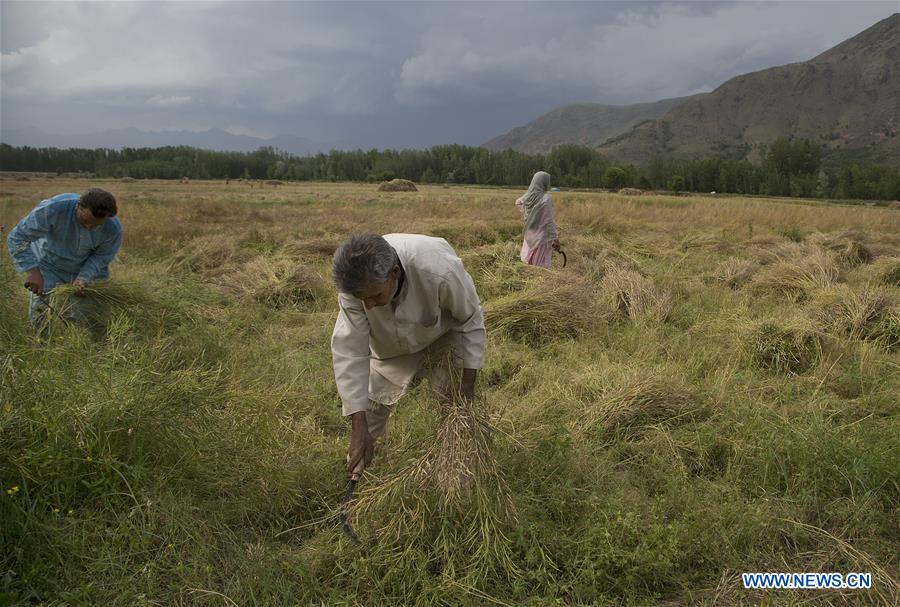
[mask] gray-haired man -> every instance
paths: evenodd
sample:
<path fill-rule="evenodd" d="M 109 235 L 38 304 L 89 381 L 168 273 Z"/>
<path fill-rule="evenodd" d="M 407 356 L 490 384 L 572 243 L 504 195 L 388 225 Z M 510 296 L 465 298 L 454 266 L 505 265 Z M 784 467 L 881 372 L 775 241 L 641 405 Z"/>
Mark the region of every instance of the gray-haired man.
<path fill-rule="evenodd" d="M 451 354 L 454 365 L 462 369 L 459 393 L 463 398 L 472 399 L 477 370 L 483 366 L 485 334 L 482 308 L 472 280 L 452 248 L 444 239 L 412 234 L 357 234 L 342 243 L 334 254 L 333 276 L 339 292 L 339 312 L 331 342 L 335 379 L 343 406 L 343 415 L 351 417 L 352 427 L 347 469 L 353 474 L 359 474 L 373 457 L 375 439 L 386 437 L 388 415 L 417 375 L 427 374 L 436 388 L 445 394 L 456 387 L 447 385 L 448 375 L 435 354 L 445 350 Z"/>

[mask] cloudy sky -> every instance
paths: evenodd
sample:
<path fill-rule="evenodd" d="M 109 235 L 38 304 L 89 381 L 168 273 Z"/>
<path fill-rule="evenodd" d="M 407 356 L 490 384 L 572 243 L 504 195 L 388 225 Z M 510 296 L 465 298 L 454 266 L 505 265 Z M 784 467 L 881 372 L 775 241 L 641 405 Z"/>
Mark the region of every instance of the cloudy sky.
<path fill-rule="evenodd" d="M 734 75 L 810 58 L 899 10 L 897 1 L 767 2 L 495 2 L 491 3 L 283 2 L 1 2 L 0 129 L 35 127 L 57 134 L 77 134 L 111 128 L 136 127 L 145 130 L 202 130 L 214 128 L 261 137 L 292 134 L 345 147 L 422 147 L 442 143 L 479 144 L 563 104 L 581 102 L 629 104 L 711 90 Z"/>

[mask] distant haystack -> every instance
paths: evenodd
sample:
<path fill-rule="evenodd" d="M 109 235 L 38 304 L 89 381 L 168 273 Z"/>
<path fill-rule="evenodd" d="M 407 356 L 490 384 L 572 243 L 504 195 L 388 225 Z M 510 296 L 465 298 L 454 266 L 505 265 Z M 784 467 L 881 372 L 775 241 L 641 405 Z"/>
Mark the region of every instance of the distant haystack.
<path fill-rule="evenodd" d="M 383 183 L 379 186 L 378 191 L 389 192 L 412 191 L 418 191 L 416 185 L 411 181 L 403 179 L 395 179 Z"/>
<path fill-rule="evenodd" d="M 128 176 L 124 176 L 120 178 L 121 183 L 122 182 L 126 182 L 127 183 L 134 182 L 135 180 L 135 178 Z"/>
<path fill-rule="evenodd" d="M 639 196 L 643 194 L 642 190 L 635 188 L 623 188 L 618 191 L 619 194 L 626 195 Z"/>

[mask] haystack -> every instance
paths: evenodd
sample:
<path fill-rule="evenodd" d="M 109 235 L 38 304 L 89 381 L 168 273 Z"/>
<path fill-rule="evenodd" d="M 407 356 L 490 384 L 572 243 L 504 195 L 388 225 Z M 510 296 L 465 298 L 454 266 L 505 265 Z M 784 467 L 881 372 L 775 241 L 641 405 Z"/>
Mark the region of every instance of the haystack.
<path fill-rule="evenodd" d="M 643 191 L 639 189 L 635 188 L 621 188 L 617 193 L 623 195 L 638 196 L 643 195 Z"/>
<path fill-rule="evenodd" d="M 379 186 L 378 191 L 383 192 L 402 192 L 417 191 L 416 185 L 411 181 L 403 179 L 395 179 L 383 183 Z"/>

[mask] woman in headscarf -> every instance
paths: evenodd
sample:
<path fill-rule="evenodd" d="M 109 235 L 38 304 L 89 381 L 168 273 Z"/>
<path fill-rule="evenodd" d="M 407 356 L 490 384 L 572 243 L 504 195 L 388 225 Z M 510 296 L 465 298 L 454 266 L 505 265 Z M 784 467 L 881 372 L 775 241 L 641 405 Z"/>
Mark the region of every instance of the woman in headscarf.
<path fill-rule="evenodd" d="M 524 238 L 520 256 L 521 260 L 526 264 L 550 267 L 553 250 L 559 250 L 560 244 L 554 218 L 552 199 L 548 192 L 550 185 L 550 174 L 541 171 L 534 174 L 529 188 L 525 194 L 516 201 L 517 208 L 523 213 L 524 227 Z"/>

